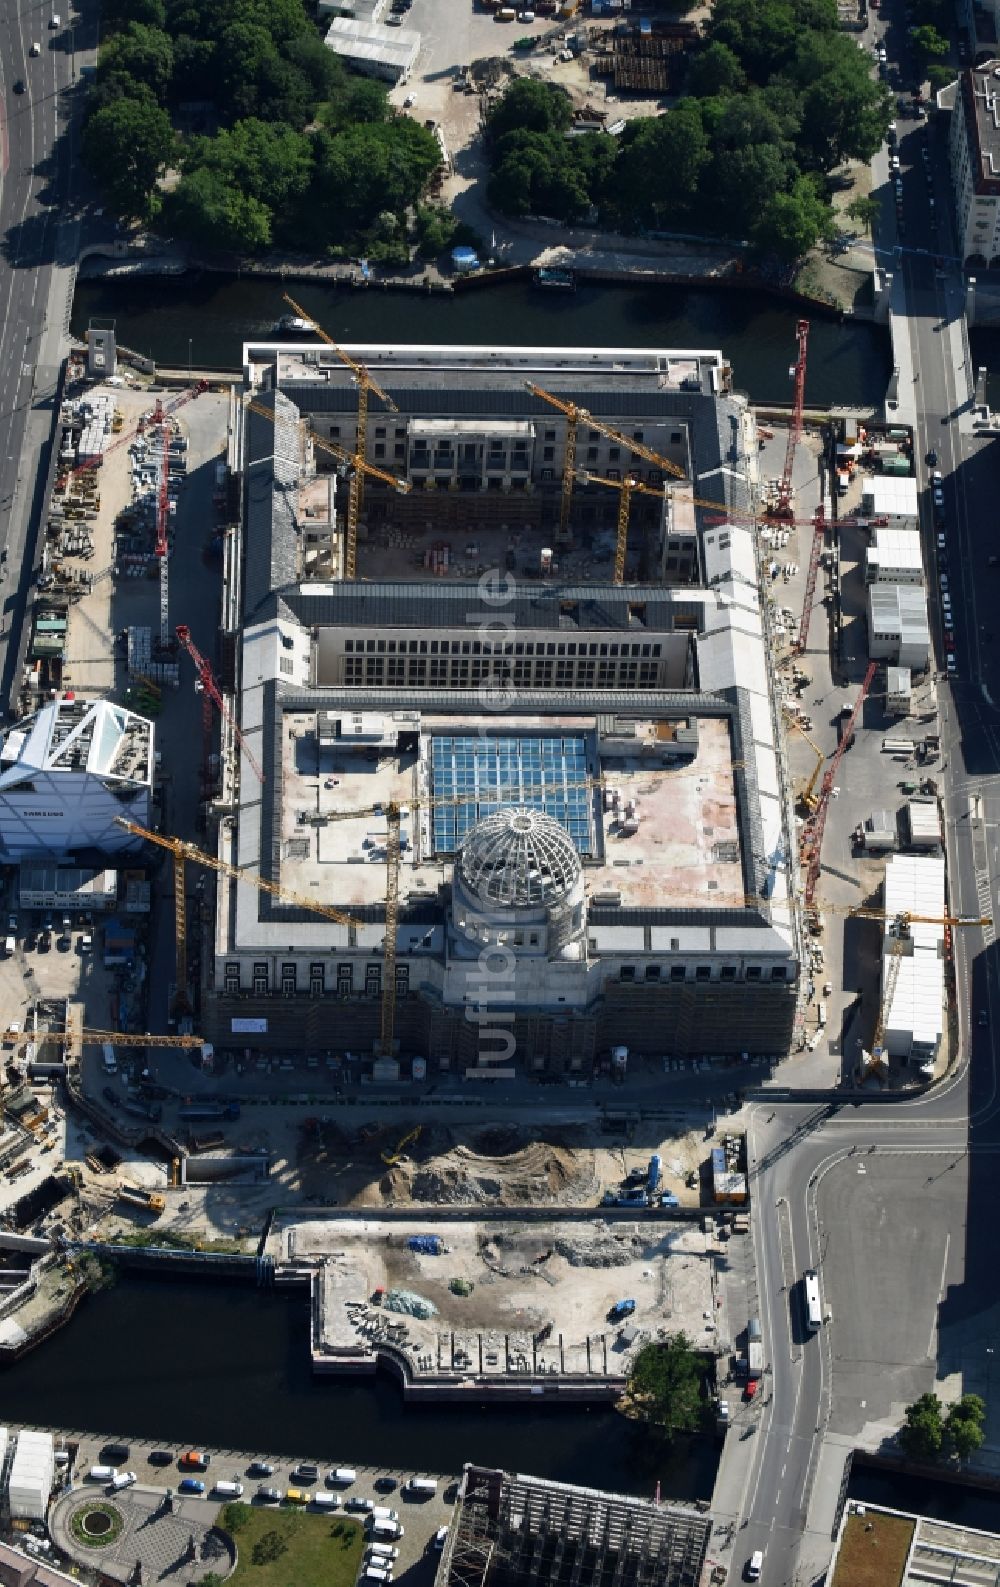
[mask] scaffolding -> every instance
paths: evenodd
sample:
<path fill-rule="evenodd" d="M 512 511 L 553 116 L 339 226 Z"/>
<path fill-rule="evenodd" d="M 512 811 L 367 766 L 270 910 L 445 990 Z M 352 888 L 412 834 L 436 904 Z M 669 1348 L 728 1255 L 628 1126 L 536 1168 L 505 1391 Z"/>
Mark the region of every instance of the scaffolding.
<path fill-rule="evenodd" d="M 458 1507 L 437 1574 L 436 1587 L 531 1587 L 541 1582 L 556 1587 L 698 1587 L 705 1559 L 712 1520 L 691 1509 L 467 1465 Z"/>

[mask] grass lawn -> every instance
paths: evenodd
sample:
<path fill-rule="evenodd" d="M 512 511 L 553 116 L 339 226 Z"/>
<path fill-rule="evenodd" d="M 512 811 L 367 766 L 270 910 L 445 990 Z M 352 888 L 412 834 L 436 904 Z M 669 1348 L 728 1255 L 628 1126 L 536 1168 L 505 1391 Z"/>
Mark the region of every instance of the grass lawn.
<path fill-rule="evenodd" d="M 853 1513 L 849 1516 L 845 1527 L 832 1587 L 899 1587 L 913 1531 L 913 1523 L 906 1518 L 884 1515 L 869 1510 L 863 1517 Z"/>
<path fill-rule="evenodd" d="M 233 1526 L 224 1509 L 219 1522 L 231 1532 L 239 1551 L 238 1567 L 226 1587 L 353 1587 L 365 1544 L 362 1525 L 348 1517 L 283 1508 L 238 1506 L 226 1507 L 236 1513 L 240 1524 Z"/>

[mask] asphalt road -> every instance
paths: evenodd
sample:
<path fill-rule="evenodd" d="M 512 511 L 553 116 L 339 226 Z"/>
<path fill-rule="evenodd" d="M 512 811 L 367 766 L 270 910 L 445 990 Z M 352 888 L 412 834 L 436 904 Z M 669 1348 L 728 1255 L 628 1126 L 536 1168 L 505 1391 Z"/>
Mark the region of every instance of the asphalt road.
<path fill-rule="evenodd" d="M 0 544 L 2 591 L 0 630 L 0 686 L 4 701 L 10 700 L 17 643 L 8 651 L 10 636 L 19 632 L 30 572 L 29 533 L 40 509 L 38 456 L 48 437 L 64 329 L 58 286 L 66 283 L 75 260 L 78 230 L 70 206 L 75 136 L 78 51 L 89 43 L 87 24 L 63 10 L 59 29 L 49 28 L 50 6 L 0 0 L 0 438 Z M 50 322 L 50 300 L 55 303 L 57 323 Z M 37 58 L 29 55 L 34 41 L 42 47 Z M 24 83 L 24 93 L 15 93 L 16 82 Z"/>
<path fill-rule="evenodd" d="M 1000 1144 L 1000 1108 L 993 1032 L 1000 1024 L 1000 989 L 994 933 L 991 928 L 955 931 L 956 999 L 963 1057 L 953 1077 L 927 1096 L 883 1105 L 757 1108 L 751 1136 L 756 1208 L 757 1295 L 771 1369 L 748 1454 L 731 1557 L 731 1580 L 741 1575 L 753 1550 L 765 1550 L 764 1581 L 788 1583 L 811 1580 L 817 1563 L 803 1543 L 823 1438 L 829 1432 L 856 1433 L 866 1421 L 896 1421 L 900 1406 L 951 1373 L 966 1391 L 989 1392 L 988 1356 L 998 1317 L 991 1279 L 995 1256 L 991 1185 Z M 940 684 L 950 909 L 959 914 L 996 914 L 1000 881 L 1000 705 L 1000 571 L 987 560 L 996 553 L 997 442 L 971 434 L 968 343 L 960 333 L 966 287 L 950 235 L 946 154 L 935 128 L 899 121 L 905 246 L 894 268 L 902 273 L 909 336 L 931 613 L 940 673 L 946 656 L 940 574 L 947 578 L 953 613 L 956 678 Z M 819 1271 L 827 1322 L 816 1335 L 804 1329 L 800 1278 L 808 1266 Z M 932 518 L 926 453 L 934 450 L 946 499 L 939 523 Z M 1000 1415 L 988 1404 L 987 1445 L 1000 1445 Z M 940 563 L 935 541 L 939 529 L 947 542 Z"/>

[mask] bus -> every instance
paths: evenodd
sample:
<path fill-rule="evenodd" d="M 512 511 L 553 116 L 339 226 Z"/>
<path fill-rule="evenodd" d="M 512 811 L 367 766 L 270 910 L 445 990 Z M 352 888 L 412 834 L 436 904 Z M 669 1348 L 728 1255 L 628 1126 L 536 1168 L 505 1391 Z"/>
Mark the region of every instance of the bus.
<path fill-rule="evenodd" d="M 818 1276 L 814 1270 L 806 1270 L 804 1277 L 804 1294 L 806 1323 L 809 1330 L 815 1332 L 821 1327 L 822 1318 L 819 1283 Z"/>

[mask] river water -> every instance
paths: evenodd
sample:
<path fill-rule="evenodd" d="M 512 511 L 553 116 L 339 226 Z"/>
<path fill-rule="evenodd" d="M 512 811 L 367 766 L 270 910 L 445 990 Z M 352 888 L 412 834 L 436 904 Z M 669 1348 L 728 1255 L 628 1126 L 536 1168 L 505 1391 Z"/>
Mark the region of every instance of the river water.
<path fill-rule="evenodd" d="M 467 1460 L 550 1478 L 651 1496 L 659 1479 L 664 1497 L 710 1497 L 718 1450 L 710 1438 L 693 1440 L 653 1463 L 630 1424 L 608 1408 L 404 1406 L 399 1386 L 388 1375 L 356 1381 L 313 1377 L 309 1364 L 309 1307 L 305 1296 L 204 1282 L 129 1278 L 84 1301 L 69 1324 L 0 1374 L 0 1422 L 22 1422 L 101 1432 L 139 1441 L 313 1457 L 330 1462 L 458 1474 Z"/>
<path fill-rule="evenodd" d="M 737 386 L 760 403 L 790 401 L 789 365 L 794 361 L 796 309 L 760 292 L 665 287 L 581 287 L 576 293 L 542 292 L 524 282 L 452 295 L 294 283 L 296 300 L 338 341 L 565 345 L 588 346 L 721 348 L 733 364 Z M 205 273 L 190 277 L 82 281 L 77 287 L 72 326 L 81 337 L 91 319 L 115 319 L 119 342 L 163 363 L 209 369 L 239 367 L 242 340 L 263 337 L 287 309 L 278 282 Z M 882 403 L 890 372 L 888 331 L 864 321 L 838 321 L 817 315 L 811 320 L 806 399 L 814 405 L 876 406 Z"/>

